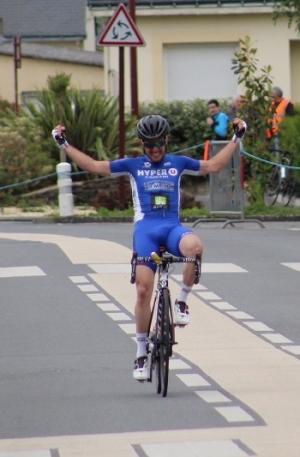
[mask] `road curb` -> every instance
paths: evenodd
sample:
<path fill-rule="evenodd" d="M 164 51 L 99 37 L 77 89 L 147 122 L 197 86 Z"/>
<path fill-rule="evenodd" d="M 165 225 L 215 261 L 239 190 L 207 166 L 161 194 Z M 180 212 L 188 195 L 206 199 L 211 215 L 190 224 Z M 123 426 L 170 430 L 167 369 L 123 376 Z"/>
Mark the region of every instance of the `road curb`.
<path fill-rule="evenodd" d="M 63 224 L 86 223 L 133 223 L 133 218 L 130 216 L 118 216 L 114 217 L 104 216 L 95 217 L 91 216 L 79 216 L 57 217 L 23 216 L 4 216 L 0 218 L 0 222 L 25 222 L 37 224 Z M 300 221 L 300 215 L 296 215 L 278 216 L 272 215 L 260 216 L 253 215 L 245 217 L 245 221 L 253 219 L 256 219 L 262 222 L 281 222 Z M 208 216 L 200 216 L 187 217 L 183 216 L 179 219 L 184 223 L 192 223 L 197 221 L 200 219 L 204 222 L 219 222 L 217 217 L 212 218 Z M 236 217 L 231 217 L 229 216 L 225 219 L 232 220 L 240 220 Z M 220 223 L 224 222 L 224 218 L 220 219 Z"/>

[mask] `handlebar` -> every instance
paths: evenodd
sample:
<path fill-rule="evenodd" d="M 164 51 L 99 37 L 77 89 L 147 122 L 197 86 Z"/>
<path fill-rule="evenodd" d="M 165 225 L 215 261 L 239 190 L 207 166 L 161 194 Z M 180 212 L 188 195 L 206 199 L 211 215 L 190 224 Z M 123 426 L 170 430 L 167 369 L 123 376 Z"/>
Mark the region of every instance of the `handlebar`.
<path fill-rule="evenodd" d="M 135 277 L 136 265 L 148 262 L 154 262 L 157 266 L 161 265 L 165 266 L 172 263 L 191 263 L 195 264 L 196 274 L 196 280 L 195 284 L 199 282 L 201 262 L 201 257 L 200 253 L 197 253 L 195 258 L 193 257 L 183 257 L 175 256 L 166 251 L 163 251 L 160 256 L 155 252 L 151 252 L 151 256 L 147 257 L 138 257 L 137 252 L 133 252 L 131 263 L 132 266 L 130 283 L 131 281 L 132 285 L 135 281 Z"/>

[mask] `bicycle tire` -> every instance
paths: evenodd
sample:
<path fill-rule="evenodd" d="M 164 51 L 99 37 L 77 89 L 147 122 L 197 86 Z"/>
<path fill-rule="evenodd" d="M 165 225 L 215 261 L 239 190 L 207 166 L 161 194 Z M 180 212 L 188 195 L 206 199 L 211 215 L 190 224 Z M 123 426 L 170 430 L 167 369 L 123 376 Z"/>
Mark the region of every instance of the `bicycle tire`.
<path fill-rule="evenodd" d="M 286 208 L 289 204 L 295 192 L 296 188 L 296 180 L 294 176 L 293 175 L 293 171 L 291 170 L 286 170 L 287 175 L 285 181 L 285 182 L 281 189 L 282 199 L 284 205 Z"/>
<path fill-rule="evenodd" d="M 266 206 L 272 206 L 276 203 L 280 190 L 281 180 L 280 173 L 280 169 L 276 166 L 275 168 L 270 175 L 270 176 L 266 184 L 266 186 L 264 196 L 264 201 Z"/>
<path fill-rule="evenodd" d="M 168 388 L 169 372 L 169 362 L 171 342 L 170 339 L 170 300 L 169 293 L 168 289 L 162 289 L 162 303 L 161 326 L 161 341 L 159 346 L 161 375 L 162 393 L 161 391 L 163 397 L 166 397 Z"/>
<path fill-rule="evenodd" d="M 155 332 L 156 340 L 155 352 L 154 356 L 155 360 L 155 369 L 156 387 L 156 391 L 159 395 L 160 394 L 162 389 L 161 366 L 160 357 L 160 350 L 162 334 L 161 330 L 162 312 L 162 294 L 160 293 L 158 301 L 157 309 L 156 324 L 156 328 Z"/>

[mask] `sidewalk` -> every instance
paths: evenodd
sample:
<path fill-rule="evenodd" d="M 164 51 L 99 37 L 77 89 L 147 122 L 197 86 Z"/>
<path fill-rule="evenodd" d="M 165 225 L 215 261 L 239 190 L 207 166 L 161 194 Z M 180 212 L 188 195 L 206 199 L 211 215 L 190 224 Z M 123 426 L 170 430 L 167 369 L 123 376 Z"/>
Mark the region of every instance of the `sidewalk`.
<path fill-rule="evenodd" d="M 74 215 L 65 217 L 59 216 L 59 209 L 54 209 L 48 205 L 42 208 L 33 209 L 30 211 L 15 207 L 8 207 L 0 208 L 0 221 L 14 221 L 40 223 L 72 223 L 105 222 L 124 222 L 133 223 L 133 216 L 96 216 L 96 210 L 92 207 L 88 208 L 78 207 L 74 207 Z M 300 221 L 300 214 L 298 215 L 277 215 L 261 215 L 257 216 L 253 215 L 249 216 L 245 216 L 245 219 L 256 219 L 263 222 L 273 222 L 296 221 Z M 200 214 L 197 216 L 181 217 L 181 221 L 192 223 L 200 219 L 217 222 L 218 221 L 218 217 L 205 216 Z M 225 218 L 229 220 L 236 219 L 240 219 L 240 217 L 236 215 L 225 215 Z M 224 216 L 220 215 L 224 219 Z"/>

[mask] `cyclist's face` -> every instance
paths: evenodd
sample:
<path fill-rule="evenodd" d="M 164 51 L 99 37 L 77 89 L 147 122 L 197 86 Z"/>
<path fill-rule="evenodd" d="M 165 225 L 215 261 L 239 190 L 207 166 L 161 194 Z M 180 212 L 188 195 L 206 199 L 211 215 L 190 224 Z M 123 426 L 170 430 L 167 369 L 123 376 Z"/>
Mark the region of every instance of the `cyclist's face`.
<path fill-rule="evenodd" d="M 158 139 L 146 141 L 143 141 L 144 151 L 145 153 L 148 157 L 150 161 L 154 162 L 158 162 L 162 159 L 166 152 L 167 139 L 165 138 L 158 138 Z"/>

